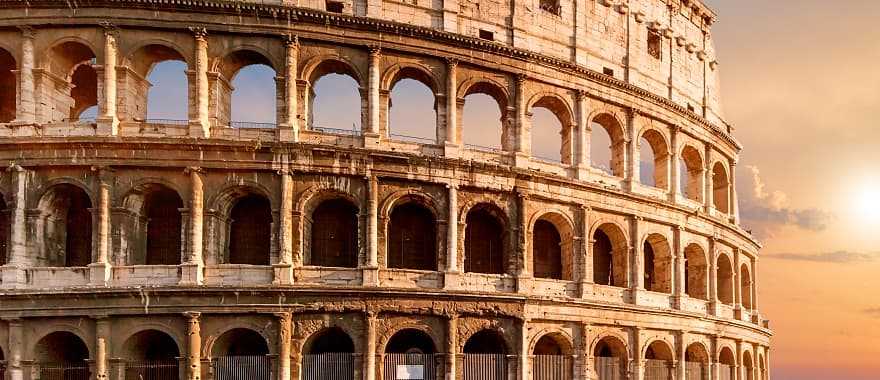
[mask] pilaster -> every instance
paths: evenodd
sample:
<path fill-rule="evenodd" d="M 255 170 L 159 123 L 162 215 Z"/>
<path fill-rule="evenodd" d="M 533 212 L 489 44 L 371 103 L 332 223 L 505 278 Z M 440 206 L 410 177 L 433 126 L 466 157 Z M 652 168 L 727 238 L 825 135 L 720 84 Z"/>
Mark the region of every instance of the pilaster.
<path fill-rule="evenodd" d="M 103 93 L 100 114 L 97 119 L 97 135 L 114 136 L 118 134 L 118 128 L 119 120 L 117 114 L 117 55 L 118 51 L 117 42 L 117 37 L 118 31 L 111 23 L 105 22 L 100 24 L 104 29 L 104 53 L 102 87 Z"/>
<path fill-rule="evenodd" d="M 190 137 L 199 138 L 210 138 L 209 105 L 208 61 L 207 42 L 207 30 L 204 28 L 190 27 L 190 31 L 193 33 L 195 49 L 194 54 L 195 59 L 194 76 L 195 112 L 189 124 L 190 130 Z"/>
<path fill-rule="evenodd" d="M 299 44 L 298 37 L 293 35 L 284 35 L 285 53 L 285 74 L 283 108 L 284 113 L 279 125 L 279 141 L 294 142 L 299 141 L 298 99 L 297 76 L 297 72 L 299 52 Z"/>
<path fill-rule="evenodd" d="M 364 286 L 378 286 L 378 270 L 379 266 L 378 261 L 378 180 L 374 175 L 370 175 L 366 179 L 368 187 L 367 192 L 367 249 L 366 262 L 363 269 L 363 278 Z"/>
<path fill-rule="evenodd" d="M 204 265 L 203 254 L 204 220 L 204 193 L 203 186 L 202 169 L 198 167 L 189 167 L 184 171 L 190 176 L 190 188 L 189 235 L 190 233 L 189 245 L 181 267 L 182 271 L 181 280 L 181 285 L 200 285 L 203 281 L 203 269 Z"/>
<path fill-rule="evenodd" d="M 277 285 L 290 285 L 294 283 L 293 268 L 293 185 L 292 173 L 286 169 L 278 171 L 281 184 L 281 202 L 278 232 L 280 249 L 279 256 L 279 262 L 274 265 L 274 283 Z"/>
<path fill-rule="evenodd" d="M 35 56 L 34 41 L 36 37 L 37 31 L 33 28 L 29 26 L 20 26 L 21 36 L 21 61 L 20 68 L 18 72 L 19 86 L 19 91 L 18 102 L 16 110 L 16 118 L 12 124 L 33 125 L 36 121 L 36 89 L 34 73 L 35 65 Z"/>
<path fill-rule="evenodd" d="M 367 95 L 368 113 L 367 127 L 364 134 L 364 138 L 365 148 L 373 149 L 378 148 L 381 139 L 380 132 L 380 82 L 381 78 L 380 65 L 381 49 L 376 46 L 369 46 L 369 53 L 368 93 Z"/>
<path fill-rule="evenodd" d="M 92 170 L 96 173 L 99 185 L 96 212 L 97 225 L 96 238 L 96 253 L 94 262 L 89 265 L 90 279 L 90 284 L 94 286 L 109 286 L 112 275 L 112 269 L 109 262 L 109 258 L 111 239 L 111 212 L 110 207 L 112 182 L 114 178 L 114 170 L 104 167 L 93 167 Z"/>
<path fill-rule="evenodd" d="M 183 314 L 186 319 L 186 330 L 187 338 L 185 379 L 188 380 L 201 380 L 201 344 L 200 321 L 201 312 L 187 312 Z"/>

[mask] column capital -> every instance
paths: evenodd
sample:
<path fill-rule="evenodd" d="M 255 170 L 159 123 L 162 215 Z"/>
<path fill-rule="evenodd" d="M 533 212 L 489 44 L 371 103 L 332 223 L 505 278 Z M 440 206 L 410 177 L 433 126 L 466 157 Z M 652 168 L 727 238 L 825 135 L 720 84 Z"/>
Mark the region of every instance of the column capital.
<path fill-rule="evenodd" d="M 205 27 L 190 27 L 188 28 L 192 33 L 196 40 L 204 41 L 206 38 L 208 33 Z"/>
<path fill-rule="evenodd" d="M 588 91 L 581 89 L 577 89 L 579 90 L 575 90 L 575 92 L 576 100 L 579 101 L 585 100 L 588 96 Z"/>
<path fill-rule="evenodd" d="M 112 176 L 115 172 L 115 169 L 110 166 L 91 166 L 90 169 L 93 172 L 95 172 L 102 185 L 106 185 L 112 178 Z"/>
<path fill-rule="evenodd" d="M 7 166 L 6 172 L 16 172 L 18 173 L 27 171 L 25 169 L 19 165 L 13 162 Z"/>
<path fill-rule="evenodd" d="M 370 44 L 372 45 L 367 45 L 367 49 L 369 53 L 371 59 L 373 59 L 378 58 L 381 53 L 382 49 L 379 45 L 374 45 Z"/>
<path fill-rule="evenodd" d="M 282 169 L 278 169 L 276 172 L 279 176 L 292 175 L 293 173 L 293 171 L 291 169 L 287 168 L 280 168 Z"/>
<path fill-rule="evenodd" d="M 284 43 L 285 47 L 289 48 L 298 49 L 300 45 L 298 35 L 287 33 L 289 34 L 283 34 L 281 37 Z"/>
<path fill-rule="evenodd" d="M 520 73 L 515 75 L 515 80 L 517 84 L 518 85 L 522 85 L 525 81 L 529 79 L 529 78 L 526 74 L 522 73 Z"/>
<path fill-rule="evenodd" d="M 117 38 L 119 33 L 120 28 L 115 25 L 109 21 L 104 20 L 97 23 L 103 28 L 103 32 L 106 37 L 110 37 Z"/>
<path fill-rule="evenodd" d="M 288 320 L 292 318 L 292 312 L 282 311 L 278 311 L 280 312 L 274 312 L 271 314 L 280 320 Z"/>
<path fill-rule="evenodd" d="M 187 318 L 189 322 L 198 322 L 200 318 L 202 313 L 193 311 L 190 311 L 182 313 L 183 316 Z"/>
<path fill-rule="evenodd" d="M 189 166 L 184 169 L 184 174 L 204 174 L 204 170 L 202 167 L 196 166 Z"/>
<path fill-rule="evenodd" d="M 28 25 L 24 25 L 16 27 L 21 31 L 23 37 L 29 39 L 34 39 L 36 36 L 36 29 Z"/>
<path fill-rule="evenodd" d="M 448 67 L 452 68 L 457 67 L 460 61 L 459 60 L 459 59 L 452 57 L 445 57 L 444 60 L 447 66 Z"/>

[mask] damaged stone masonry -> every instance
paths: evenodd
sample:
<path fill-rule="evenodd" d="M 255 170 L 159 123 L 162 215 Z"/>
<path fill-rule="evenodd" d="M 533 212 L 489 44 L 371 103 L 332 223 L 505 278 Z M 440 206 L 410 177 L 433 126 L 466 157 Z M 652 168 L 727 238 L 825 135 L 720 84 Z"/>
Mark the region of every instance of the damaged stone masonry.
<path fill-rule="evenodd" d="M 739 226 L 735 181 L 740 146 L 722 115 L 717 62 L 710 32 L 716 15 L 697 0 L 416 1 L 378 0 L 307 1 L 97 0 L 10 0 L 0 3 L 0 160 L 7 169 L 0 179 L 0 380 L 258 379 L 605 380 L 768 380 L 771 330 L 759 310 L 756 277 L 760 244 Z M 435 98 L 436 138 L 415 142 L 389 132 L 391 88 L 408 78 L 427 86 Z M 275 69 L 277 123 L 250 125 L 232 120 L 232 77 L 254 63 Z M 359 131 L 314 126 L 314 84 L 329 73 L 353 78 L 361 99 Z M 156 64 L 171 60 L 186 63 L 187 120 L 148 119 L 148 75 Z M 462 115 L 467 95 L 488 94 L 501 111 L 497 149 L 464 143 Z M 560 122 L 560 163 L 539 159 L 532 154 L 532 109 L 547 108 Z M 591 132 L 601 129 L 611 138 L 608 168 L 592 167 Z M 653 152 L 651 183 L 642 182 L 641 147 Z M 97 118 L 82 116 L 97 106 Z"/>

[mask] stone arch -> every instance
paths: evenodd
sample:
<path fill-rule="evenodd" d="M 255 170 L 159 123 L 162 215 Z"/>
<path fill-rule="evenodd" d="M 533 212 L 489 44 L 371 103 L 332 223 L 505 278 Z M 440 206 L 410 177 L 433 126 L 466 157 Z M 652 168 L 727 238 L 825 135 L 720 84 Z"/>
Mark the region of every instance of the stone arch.
<path fill-rule="evenodd" d="M 530 224 L 530 241 L 533 275 L 537 277 L 564 280 L 574 280 L 575 252 L 574 242 L 575 238 L 575 222 L 570 216 L 563 212 L 557 210 L 553 210 L 534 216 Z"/>
<path fill-rule="evenodd" d="M 680 176 L 682 195 L 686 198 L 698 202 L 703 202 L 704 180 L 704 169 L 702 153 L 692 145 L 686 144 L 682 147 L 680 154 Z"/>
<path fill-rule="evenodd" d="M 471 334 L 465 341 L 462 350 L 463 354 L 498 354 L 505 355 L 510 352 L 510 346 L 501 330 L 490 328 L 485 328 Z"/>
<path fill-rule="evenodd" d="M 717 295 L 718 301 L 728 305 L 733 305 L 734 301 L 734 272 L 733 261 L 727 253 L 721 253 L 717 255 L 716 273 Z"/>
<path fill-rule="evenodd" d="M 218 193 L 210 204 L 214 205 L 216 212 L 215 222 L 220 244 L 220 262 L 232 264 L 263 265 L 270 265 L 273 243 L 275 220 L 270 193 L 264 187 L 251 183 L 243 183 L 237 185 L 229 186 Z"/>
<path fill-rule="evenodd" d="M 358 204 L 345 194 L 327 192 L 317 204 L 312 207 L 310 214 L 304 215 L 303 231 L 309 238 L 309 243 L 305 260 L 306 265 L 353 268 L 358 266 L 359 219 L 360 220 Z"/>
<path fill-rule="evenodd" d="M 751 274 L 751 270 L 748 263 L 742 263 L 740 267 L 739 275 L 740 279 L 739 287 L 740 285 L 741 302 L 743 307 L 748 310 L 752 310 L 753 308 L 752 292 L 753 282 L 754 281 Z"/>
<path fill-rule="evenodd" d="M 414 188 L 394 192 L 386 198 L 382 208 L 381 215 L 385 220 L 384 227 L 386 243 L 386 266 L 390 268 L 397 268 L 423 270 L 437 270 L 438 266 L 440 240 L 438 219 L 439 213 L 430 195 Z"/>
<path fill-rule="evenodd" d="M 541 331 L 534 336 L 530 342 L 528 351 L 533 355 L 563 355 L 567 356 L 575 354 L 575 348 L 574 341 L 571 335 L 559 329 L 549 328 Z M 553 353 L 550 352 L 557 351 Z"/>
<path fill-rule="evenodd" d="M 353 83 L 346 84 L 347 92 L 346 97 L 356 92 L 359 100 L 356 105 L 346 103 L 343 110 L 336 110 L 343 113 L 356 113 L 360 115 L 355 121 L 361 130 L 366 126 L 366 119 L 368 115 L 365 76 L 354 63 L 343 57 L 336 55 L 325 54 L 308 59 L 301 67 L 301 76 L 306 82 L 302 97 L 305 101 L 304 107 L 308 126 L 313 129 L 319 129 L 327 127 L 332 127 L 336 129 L 347 129 L 349 126 L 339 125 L 330 126 L 320 125 L 323 121 L 316 123 L 317 119 L 327 117 L 327 111 L 323 109 L 316 113 L 316 99 L 321 91 L 318 85 L 320 80 L 329 75 L 339 75 L 350 78 Z M 356 107 L 356 110 L 349 107 Z"/>
<path fill-rule="evenodd" d="M 365 77 L 354 63 L 346 58 L 338 55 L 326 54 L 310 58 L 301 65 L 300 78 L 307 81 L 312 85 L 319 79 L 325 75 L 333 73 L 338 74 L 349 75 L 358 83 L 360 87 L 364 87 L 363 79 Z"/>
<path fill-rule="evenodd" d="M 148 80 L 155 67 L 161 64 L 172 65 L 176 62 L 181 62 L 187 68 L 193 67 L 187 54 L 183 54 L 186 50 L 169 41 L 152 39 L 143 41 L 136 45 L 123 58 L 124 65 L 138 75 L 125 74 L 125 78 L 129 83 L 129 91 L 125 91 L 125 99 L 119 103 L 124 108 L 120 111 L 125 118 L 137 121 L 158 115 L 164 118 L 171 118 L 171 114 L 166 112 L 149 103 L 150 93 L 168 91 L 172 94 L 178 94 L 179 90 L 170 91 L 168 82 L 151 84 Z M 177 74 L 175 86 L 179 86 L 179 83 L 185 83 L 186 93 L 181 102 L 186 101 L 186 106 L 181 114 L 174 114 L 173 118 L 188 119 L 190 115 L 189 106 L 189 100 L 193 92 L 186 74 L 182 72 Z"/>
<path fill-rule="evenodd" d="M 606 153 L 610 156 L 610 161 L 607 168 L 602 168 L 603 165 L 594 161 L 590 164 L 595 168 L 605 170 L 615 177 L 624 177 L 626 174 L 626 144 L 627 140 L 626 135 L 625 125 L 615 113 L 607 111 L 600 111 L 591 115 L 589 124 L 593 130 L 600 128 L 606 132 L 611 144 Z M 591 153 L 591 157 L 597 157 L 600 155 Z M 591 146 L 596 146 L 596 144 L 591 144 Z"/>
<path fill-rule="evenodd" d="M 90 335 L 81 326 L 65 321 L 60 322 L 52 322 L 45 326 L 40 326 L 43 327 L 30 338 L 25 344 L 25 352 L 31 354 L 31 360 L 39 361 L 40 360 L 35 353 L 39 349 L 38 344 L 46 338 L 55 334 L 60 333 L 74 337 L 82 342 L 86 348 L 86 359 L 91 357 L 90 353 L 93 349 L 93 345 L 87 337 Z"/>
<path fill-rule="evenodd" d="M 730 199 L 730 181 L 727 166 L 719 160 L 713 164 L 712 169 L 713 207 L 719 212 L 725 214 L 729 214 L 731 210 Z"/>
<path fill-rule="evenodd" d="M 41 105 L 38 105 L 38 119 L 48 122 L 57 121 L 64 119 L 78 120 L 82 112 L 87 109 L 98 105 L 98 83 L 97 72 L 94 67 L 97 57 L 96 50 L 89 41 L 76 37 L 67 37 L 54 42 L 42 57 L 38 66 L 66 82 L 65 86 L 56 85 L 52 87 L 51 93 L 43 97 L 51 101 L 42 105 L 45 109 L 40 112 Z"/>
<path fill-rule="evenodd" d="M 652 338 L 644 347 L 641 354 L 645 360 L 658 360 L 670 362 L 675 360 L 674 345 L 662 338 Z"/>
<path fill-rule="evenodd" d="M 204 349 L 206 356 L 214 358 L 225 356 L 254 356 L 269 355 L 274 353 L 273 346 L 270 339 L 262 329 L 258 329 L 251 326 L 239 326 L 230 326 L 216 333 L 208 343 Z"/>
<path fill-rule="evenodd" d="M 478 76 L 474 76 L 465 80 L 458 85 L 457 96 L 457 114 L 460 135 L 458 140 L 467 145 L 479 147 L 483 145 L 490 149 L 511 150 L 515 139 L 511 117 L 510 94 L 505 85 L 491 78 Z M 468 125 L 464 122 L 467 99 L 470 95 L 477 95 L 479 94 L 486 95 L 493 99 L 499 110 L 499 117 L 498 132 L 494 133 L 496 143 L 482 142 L 474 136 L 469 136 L 468 131 L 478 131 L 476 126 Z M 482 135 L 489 131 L 482 130 Z"/>
<path fill-rule="evenodd" d="M 685 362 L 693 362 L 700 363 L 708 365 L 710 361 L 710 357 L 708 349 L 707 350 L 706 345 L 701 342 L 692 342 L 687 346 L 685 354 Z"/>
<path fill-rule="evenodd" d="M 92 255 L 93 238 L 92 234 L 93 222 L 91 210 L 93 204 L 92 199 L 86 187 L 82 187 L 76 182 L 60 179 L 45 187 L 36 208 L 39 213 L 34 228 L 37 234 L 35 241 L 38 245 L 39 257 L 43 262 L 35 263 L 39 266 L 83 267 L 91 263 Z"/>
<path fill-rule="evenodd" d="M 164 39 L 148 39 L 140 41 L 129 48 L 122 56 L 124 64 L 144 78 L 149 74 L 155 64 L 167 60 L 179 60 L 185 63 L 187 67 L 191 67 L 192 63 L 189 55 L 184 53 L 189 50 L 172 41 Z"/>
<path fill-rule="evenodd" d="M 673 260 L 673 254 L 668 239 L 663 235 L 659 233 L 648 233 L 643 241 L 642 248 L 643 270 L 644 285 L 647 290 L 656 292 L 667 293 L 672 293 L 674 267 Z"/>
<path fill-rule="evenodd" d="M 232 81 L 239 71 L 244 67 L 255 64 L 261 64 L 269 67 L 276 71 L 285 64 L 267 50 L 259 46 L 251 44 L 243 44 L 226 49 L 219 58 L 214 60 L 211 71 L 218 72 L 228 81 Z"/>
<path fill-rule="evenodd" d="M 81 335 L 69 330 L 57 330 L 44 335 L 34 343 L 32 353 L 39 378 L 86 378 L 89 374 L 90 347 Z"/>
<path fill-rule="evenodd" d="M 424 65 L 416 63 L 396 63 L 387 68 L 382 75 L 381 90 L 391 91 L 396 83 L 404 79 L 411 79 L 419 81 L 430 89 L 435 94 L 440 91 L 441 86 L 431 69 Z"/>
<path fill-rule="evenodd" d="M 629 282 L 628 274 L 629 263 L 628 256 L 629 245 L 623 228 L 615 222 L 607 221 L 600 221 L 595 224 L 591 231 L 591 251 L 593 259 L 593 279 L 596 284 L 620 287 L 627 287 Z"/>
<path fill-rule="evenodd" d="M 503 274 L 510 271 L 510 255 L 505 232 L 509 223 L 506 213 L 494 202 L 485 200 L 468 206 L 465 212 L 461 213 L 462 222 L 465 226 L 464 241 L 464 267 L 466 272 L 497 274 Z"/>
<path fill-rule="evenodd" d="M 150 182 L 142 181 L 126 192 L 120 204 L 129 212 L 119 216 L 115 228 L 119 229 L 121 234 L 128 237 L 125 245 L 128 250 L 125 255 L 126 265 L 177 265 L 181 262 L 183 243 L 181 236 L 184 230 L 184 223 L 180 209 L 184 208 L 184 203 L 177 190 L 167 186 L 161 182 Z"/>
<path fill-rule="evenodd" d="M 685 290 L 687 295 L 692 298 L 708 300 L 708 281 L 709 267 L 706 253 L 702 246 L 696 243 L 690 243 L 684 248 L 685 266 Z"/>
<path fill-rule="evenodd" d="M 574 143 L 573 139 L 575 126 L 575 122 L 572 109 L 570 102 L 558 94 L 553 92 L 541 92 L 533 96 L 527 103 L 527 110 L 531 116 L 533 108 L 544 108 L 554 115 L 560 125 L 561 129 L 559 132 L 559 148 L 560 160 L 563 164 L 570 165 L 573 161 L 574 157 Z M 532 155 L 534 156 L 535 129 L 534 122 L 530 116 L 527 122 L 529 123 L 527 131 L 521 131 L 521 133 L 531 133 L 532 137 Z"/>
<path fill-rule="evenodd" d="M 737 363 L 736 357 L 734 354 L 734 350 L 729 347 L 725 346 L 719 350 L 718 358 L 718 362 L 719 366 L 718 371 L 721 378 L 736 379 Z M 730 374 L 726 377 L 725 374 Z"/>
<path fill-rule="evenodd" d="M 599 380 L 607 380 L 623 378 L 628 364 L 628 350 L 625 339 L 614 334 L 605 334 L 596 339 L 590 351 L 595 361 L 594 366 L 596 372 Z"/>
<path fill-rule="evenodd" d="M 121 353 L 125 358 L 132 360 L 150 361 L 155 360 L 164 360 L 171 361 L 178 357 L 183 350 L 179 338 L 174 334 L 165 329 L 156 328 L 157 326 L 153 325 L 151 326 L 141 326 L 141 328 L 127 336 L 122 340 Z M 155 348 L 162 348 L 158 350 Z"/>
<path fill-rule="evenodd" d="M 670 156 L 670 150 L 666 135 L 658 129 L 649 126 L 642 131 L 638 142 L 640 147 L 644 144 L 647 144 L 653 155 L 653 159 L 649 162 L 653 181 L 653 187 L 659 188 L 665 190 L 669 190 Z M 641 156 L 638 160 L 640 167 L 640 171 L 645 168 L 641 167 L 642 160 L 640 149 L 635 150 Z"/>
<path fill-rule="evenodd" d="M 414 140 L 421 143 L 436 143 L 441 141 L 445 135 L 441 130 L 438 93 L 440 87 L 430 70 L 419 64 L 411 63 L 397 63 L 388 68 L 383 74 L 380 96 L 381 100 L 381 114 L 385 116 L 384 124 L 389 137 L 407 140 Z M 422 120 L 428 119 L 420 117 L 415 120 L 398 121 L 397 117 L 406 117 L 405 113 L 397 113 L 398 109 L 403 110 L 408 108 L 394 108 L 395 102 L 402 100 L 397 85 L 409 80 L 419 83 L 414 87 L 410 84 L 403 83 L 404 86 L 410 86 L 409 91 L 403 92 L 403 102 L 415 102 L 423 98 L 425 94 L 430 94 L 430 109 L 425 103 L 411 104 L 411 108 L 417 108 L 420 115 L 434 112 L 434 121 L 432 125 L 422 125 Z"/>
<path fill-rule="evenodd" d="M 415 326 L 409 325 L 396 329 L 388 338 L 377 351 L 386 353 L 407 354 L 432 354 L 438 351 L 438 346 L 437 341 L 429 329 L 417 325 Z"/>
<path fill-rule="evenodd" d="M 279 67 L 284 67 L 265 50 L 259 47 L 250 45 L 243 45 L 227 51 L 222 57 L 215 60 L 213 71 L 221 73 L 216 90 L 210 95 L 215 98 L 211 105 L 217 109 L 210 111 L 216 120 L 213 124 L 234 127 L 249 127 L 260 121 L 258 125 L 271 124 L 278 120 L 278 110 L 282 107 L 279 103 L 277 80 Z M 260 87 L 260 94 L 271 92 L 271 102 L 259 102 L 255 104 L 251 98 L 242 98 L 237 85 L 247 87 L 249 83 L 237 82 L 237 76 L 243 71 L 250 73 L 250 85 Z M 250 107 L 257 107 L 264 103 L 271 104 L 271 112 L 267 112 L 260 107 L 260 112 L 250 112 L 250 118 L 242 120 L 241 101 L 250 102 Z M 265 70 L 261 70 L 260 66 L 268 67 L 271 71 L 271 77 Z"/>
<path fill-rule="evenodd" d="M 10 50 L 0 47 L 0 123 L 9 123 L 16 119 L 17 97 L 17 77 L 14 70 L 18 70 L 17 59 Z"/>
<path fill-rule="evenodd" d="M 353 353 L 358 352 L 357 347 L 350 331 L 338 326 L 329 326 L 311 334 L 304 342 L 302 352 L 309 354 L 334 353 Z"/>

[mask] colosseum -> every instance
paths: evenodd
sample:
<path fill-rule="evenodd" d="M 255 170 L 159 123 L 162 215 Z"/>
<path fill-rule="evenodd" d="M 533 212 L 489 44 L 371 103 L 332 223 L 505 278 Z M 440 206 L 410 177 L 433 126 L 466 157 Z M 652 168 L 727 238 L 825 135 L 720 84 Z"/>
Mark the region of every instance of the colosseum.
<path fill-rule="evenodd" d="M 0 378 L 7 380 L 233 380 L 507 380 L 716 380 L 767 380 L 771 332 L 758 307 L 756 275 L 760 244 L 739 224 L 735 179 L 740 146 L 721 110 L 718 63 L 710 32 L 717 15 L 699 0 L 4 0 L 0 5 L 0 161 L 6 168 L 0 178 Z M 249 123 L 233 118 L 235 74 L 255 64 L 273 69 L 275 123 Z M 435 124 L 428 139 L 394 133 L 390 116 L 394 85 L 409 79 L 425 86 L 435 99 L 423 117 Z M 350 79 L 359 98 L 356 127 L 317 124 L 316 81 L 334 75 Z M 179 89 L 188 111 L 178 120 L 150 117 L 151 70 L 167 60 L 186 66 Z M 469 142 L 465 109 L 476 94 L 490 99 L 498 126 L 489 146 Z M 534 140 L 548 136 L 557 141 L 558 154 L 548 161 L 533 153 Z M 545 132 L 532 122 L 537 108 L 558 119 L 558 131 Z M 607 166 L 594 153 L 606 149 Z"/>

